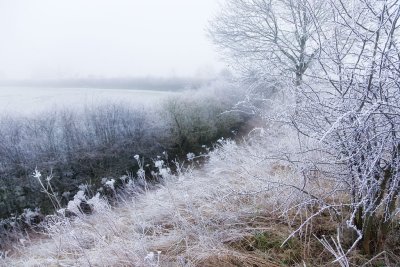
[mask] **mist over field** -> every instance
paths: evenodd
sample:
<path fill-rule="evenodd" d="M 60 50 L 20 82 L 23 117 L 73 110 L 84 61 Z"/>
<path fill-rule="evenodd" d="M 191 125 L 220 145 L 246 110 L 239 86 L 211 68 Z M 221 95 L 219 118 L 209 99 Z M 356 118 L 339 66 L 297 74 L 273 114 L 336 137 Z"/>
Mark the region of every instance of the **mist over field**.
<path fill-rule="evenodd" d="M 123 103 L 135 106 L 146 106 L 157 105 L 167 97 L 172 96 L 177 93 L 175 92 L 148 90 L 122 89 L 107 89 L 85 88 L 33 88 L 15 87 L 11 88 L 5 87 L 0 87 L 0 113 L 10 115 L 36 115 L 47 110 L 65 109 L 65 108 L 77 110 L 81 110 L 86 107 L 109 103 Z"/>
<path fill-rule="evenodd" d="M 231 75 L 226 69 L 216 76 L 215 75 L 207 77 L 202 76 L 189 78 L 165 77 L 109 78 L 62 79 L 30 80 L 0 80 L 0 112 L 9 115 L 36 115 L 43 111 L 51 109 L 61 109 L 65 108 L 76 109 L 108 103 L 121 103 L 151 108 L 151 106 L 159 106 L 162 101 L 169 97 L 177 96 L 178 94 L 188 90 L 195 90 L 201 88 L 205 88 L 214 82 L 219 79 L 225 79 Z"/>

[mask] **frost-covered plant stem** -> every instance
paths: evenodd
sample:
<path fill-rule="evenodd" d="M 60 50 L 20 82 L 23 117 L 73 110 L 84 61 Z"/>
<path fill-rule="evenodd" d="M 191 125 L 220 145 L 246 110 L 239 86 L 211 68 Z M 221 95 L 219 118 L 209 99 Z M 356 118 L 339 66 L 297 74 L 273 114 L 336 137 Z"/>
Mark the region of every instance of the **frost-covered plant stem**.
<path fill-rule="evenodd" d="M 137 178 L 139 182 L 143 184 L 144 190 L 147 192 L 149 188 L 148 187 L 148 186 L 145 174 L 144 165 L 144 158 L 140 159 L 140 157 L 139 155 L 135 155 L 134 158 L 137 162 L 139 167 L 139 170 L 137 172 Z"/>
<path fill-rule="evenodd" d="M 58 198 L 51 185 L 50 181 L 51 181 L 53 177 L 52 173 L 50 173 L 50 175 L 45 178 L 45 184 L 42 180 L 42 174 L 38 170 L 36 167 L 35 170 L 33 174 L 33 176 L 39 183 L 41 187 L 43 192 L 46 193 L 52 204 L 55 209 L 57 210 L 61 209 L 61 204 Z"/>
<path fill-rule="evenodd" d="M 324 247 L 326 249 L 335 257 L 335 260 L 331 263 L 339 263 L 341 267 L 349 267 L 350 265 L 345 252 L 341 245 L 339 232 L 340 233 L 339 229 L 337 230 L 337 234 L 336 241 L 332 236 L 331 239 L 333 246 L 332 246 L 325 235 L 321 239 L 317 238 L 318 240 Z"/>

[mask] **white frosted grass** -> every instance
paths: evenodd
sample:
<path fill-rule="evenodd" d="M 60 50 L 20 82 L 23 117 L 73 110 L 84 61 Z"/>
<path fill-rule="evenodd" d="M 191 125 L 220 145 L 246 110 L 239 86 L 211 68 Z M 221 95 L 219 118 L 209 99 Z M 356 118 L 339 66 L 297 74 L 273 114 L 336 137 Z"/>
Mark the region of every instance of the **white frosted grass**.
<path fill-rule="evenodd" d="M 0 87 L 0 114 L 19 115 L 34 115 L 47 110 L 53 110 L 56 108 L 81 109 L 88 106 L 95 106 L 99 104 L 110 103 L 118 103 L 122 102 L 137 105 L 155 105 L 167 97 L 178 94 L 177 92 L 163 91 L 124 89 L 107 89 L 85 88 L 34 88 L 12 87 Z"/>
<path fill-rule="evenodd" d="M 232 255 L 240 253 L 226 245 L 233 240 L 237 240 L 253 233 L 255 229 L 246 225 L 253 216 L 266 216 L 283 205 L 291 205 L 301 197 L 287 189 L 270 187 L 272 181 L 298 185 L 301 181 L 295 172 L 288 170 L 278 175 L 271 173 L 271 166 L 275 163 L 266 161 L 262 155 L 278 147 L 271 147 L 271 142 L 257 142 L 240 146 L 231 141 L 221 140 L 219 148 L 210 153 L 210 160 L 203 169 L 187 172 L 179 176 L 169 176 L 157 190 L 152 190 L 136 197 L 132 200 L 128 199 L 115 208 L 102 204 L 98 204 L 94 214 L 89 216 L 82 215 L 77 219 L 70 222 L 64 219 L 48 225 L 49 238 L 31 242 L 19 248 L 19 253 L 11 255 L 2 262 L 6 265 L 19 266 L 178 266 L 193 266 L 216 255 Z"/>

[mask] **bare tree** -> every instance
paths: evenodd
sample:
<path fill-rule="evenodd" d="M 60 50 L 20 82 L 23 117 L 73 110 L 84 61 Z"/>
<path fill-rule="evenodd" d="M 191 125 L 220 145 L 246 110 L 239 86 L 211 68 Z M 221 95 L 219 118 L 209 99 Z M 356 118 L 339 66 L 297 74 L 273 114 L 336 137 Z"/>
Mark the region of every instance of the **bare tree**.
<path fill-rule="evenodd" d="M 283 75 L 292 79 L 295 85 L 300 85 L 306 72 L 315 58 L 319 55 L 321 44 L 319 38 L 320 32 L 324 26 L 321 22 L 327 21 L 325 17 L 329 14 L 326 8 L 326 1 L 310 0 L 228 0 L 221 12 L 211 24 L 210 29 L 210 34 L 213 40 L 225 54 L 234 61 L 235 66 L 239 66 L 241 70 L 250 73 L 266 78 L 279 77 Z"/>
<path fill-rule="evenodd" d="M 327 156 L 318 162 L 328 167 L 332 175 L 328 178 L 335 183 L 328 196 L 347 194 L 349 201 L 344 196 L 342 206 L 351 209 L 346 223 L 359 234 L 344 256 L 360 243 L 365 253 L 372 254 L 382 251 L 395 217 L 399 215 L 400 173 L 400 43 L 399 37 L 400 0 L 355 0 L 351 1 L 337 0 L 228 0 L 219 16 L 212 22 L 210 33 L 215 43 L 242 70 L 265 79 L 290 80 L 289 87 L 294 85 L 296 94 L 296 113 L 285 112 L 289 120 L 302 135 L 320 142 L 318 150 Z M 329 209 L 329 202 L 322 201 L 322 210 Z M 308 150 L 304 142 L 302 149 Z"/>
<path fill-rule="evenodd" d="M 360 241 L 365 253 L 370 254 L 382 251 L 393 220 L 399 212 L 400 172 L 400 90 L 399 68 L 400 64 L 399 37 L 400 0 L 373 1 L 367 0 L 357 0 L 349 2 L 342 0 L 331 0 L 334 26 L 332 36 L 321 49 L 319 60 L 319 71 L 313 80 L 302 88 L 304 106 L 297 115 L 296 123 L 306 135 L 316 138 L 321 141 L 321 148 L 332 156 L 330 162 L 343 167 L 344 173 L 335 175 L 337 182 L 347 189 L 350 196 L 351 215 L 347 222 L 349 226 L 355 229 L 359 234 L 355 244 Z"/>

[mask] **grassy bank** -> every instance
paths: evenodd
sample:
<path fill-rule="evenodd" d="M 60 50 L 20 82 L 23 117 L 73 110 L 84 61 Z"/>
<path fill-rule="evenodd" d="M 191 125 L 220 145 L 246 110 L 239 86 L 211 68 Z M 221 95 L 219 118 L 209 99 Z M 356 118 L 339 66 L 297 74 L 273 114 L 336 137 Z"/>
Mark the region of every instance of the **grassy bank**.
<path fill-rule="evenodd" d="M 337 229 L 345 226 L 331 213 L 321 213 L 308 220 L 308 216 L 316 207 L 312 201 L 314 196 L 330 203 L 340 200 L 346 203 L 345 193 L 336 195 L 337 199 L 323 199 L 327 192 L 332 191 L 332 185 L 313 179 L 304 187 L 301 170 L 292 164 L 270 157 L 282 151 L 292 152 L 296 149 L 293 135 L 286 129 L 281 129 L 279 138 L 268 133 L 261 138 L 254 137 L 241 145 L 229 140 L 219 142 L 216 149 L 209 154 L 209 160 L 201 170 L 186 169 L 175 175 L 168 172 L 165 167 L 158 165 L 163 181 L 157 188 L 140 194 L 129 194 L 129 189 L 116 207 L 111 207 L 104 199 L 97 197 L 87 199 L 94 207 L 94 213 L 90 215 L 80 214 L 74 219 L 57 216 L 48 217 L 42 225 L 44 229 L 44 234 L 25 237 L 1 260 L 4 266 L 201 266 L 343 266 L 324 247 L 320 241 L 326 238 L 333 246 L 330 236 L 336 238 Z M 393 229 L 392 238 L 385 246 L 386 251 L 372 260 L 356 250 L 345 257 L 352 266 L 397 266 L 399 249 L 398 230 Z M 345 248 L 354 236 L 352 232 L 345 232 L 340 240 Z M 342 208 L 340 215 L 346 217 L 348 213 Z M 306 191 L 313 192 L 313 197 L 309 196 Z"/>

